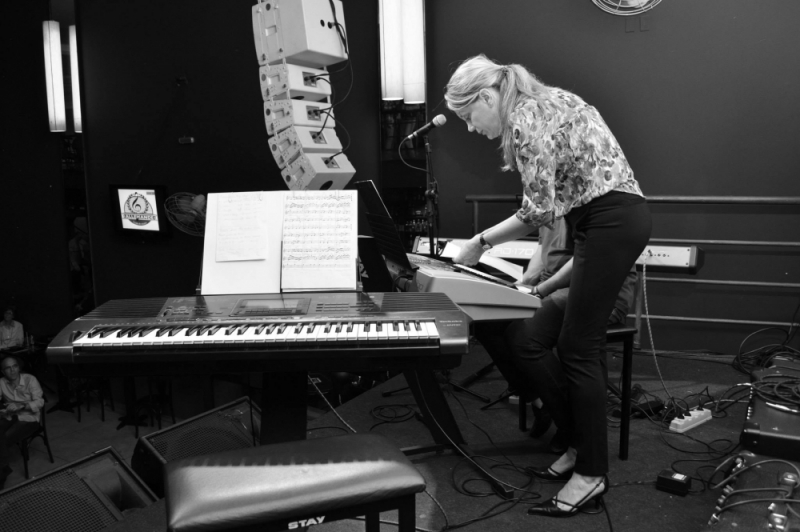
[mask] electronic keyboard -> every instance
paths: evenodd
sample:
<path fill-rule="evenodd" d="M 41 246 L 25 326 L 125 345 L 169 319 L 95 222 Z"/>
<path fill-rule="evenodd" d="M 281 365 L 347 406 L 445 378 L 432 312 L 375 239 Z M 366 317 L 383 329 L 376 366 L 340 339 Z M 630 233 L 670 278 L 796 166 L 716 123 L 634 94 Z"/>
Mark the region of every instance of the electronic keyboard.
<path fill-rule="evenodd" d="M 422 413 L 422 417 L 437 444 L 463 446 L 464 441 L 433 372 L 457 367 L 469 349 L 469 319 L 445 294 L 336 292 L 300 292 L 275 294 L 220 295 L 112 300 L 66 326 L 50 343 L 46 352 L 49 363 L 58 364 L 66 375 L 78 377 L 93 376 L 126 377 L 126 403 L 131 412 L 135 407 L 135 393 L 132 376 L 177 376 L 259 372 L 263 374 L 261 401 L 262 418 L 261 444 L 304 439 L 306 435 L 307 380 L 309 371 L 402 371 Z"/>
<path fill-rule="evenodd" d="M 502 278 L 471 268 L 413 254 L 408 254 L 409 261 L 416 267 L 413 283 L 409 283 L 408 290 L 425 293 L 444 293 L 451 299 L 474 321 L 511 320 L 531 317 L 536 309 L 541 306 L 541 300 L 531 294 L 531 290 L 523 286 L 519 286 Z"/>
<path fill-rule="evenodd" d="M 429 355 L 453 356 L 457 359 L 468 352 L 468 318 L 448 297 L 440 294 L 334 292 L 197 296 L 109 301 L 85 316 L 75 320 L 55 337 L 47 349 L 48 361 L 54 364 L 176 362 L 218 361 L 228 363 L 272 363 L 308 365 L 310 359 L 332 359 L 330 364 L 343 370 L 348 364 L 344 360 L 355 358 L 375 359 L 396 356 L 408 357 Z M 319 370 L 319 364 L 309 364 Z"/>

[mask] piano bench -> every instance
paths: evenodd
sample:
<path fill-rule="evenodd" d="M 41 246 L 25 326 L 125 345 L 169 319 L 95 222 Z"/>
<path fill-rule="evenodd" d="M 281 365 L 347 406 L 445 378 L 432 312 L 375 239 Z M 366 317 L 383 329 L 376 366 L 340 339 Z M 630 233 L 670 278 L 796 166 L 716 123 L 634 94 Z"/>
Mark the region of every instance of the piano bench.
<path fill-rule="evenodd" d="M 320 523 L 365 515 L 367 532 L 379 531 L 379 512 L 398 510 L 399 532 L 415 531 L 415 494 L 425 490 L 425 480 L 400 450 L 385 437 L 375 434 L 354 434 L 342 436 L 288 442 L 223 452 L 167 463 L 165 492 L 168 530 L 174 532 L 233 530 L 283 531 L 297 529 Z"/>
<path fill-rule="evenodd" d="M 634 339 L 638 332 L 637 328 L 621 324 L 612 326 L 607 329 L 606 343 L 623 343 L 622 389 L 620 390 L 609 381 L 608 387 L 621 401 L 620 405 L 621 419 L 619 456 L 620 460 L 627 460 L 629 452 L 629 441 L 631 406 L 632 359 Z M 529 400 L 521 397 L 519 405 L 519 422 L 520 430 L 526 430 L 526 406 Z"/>

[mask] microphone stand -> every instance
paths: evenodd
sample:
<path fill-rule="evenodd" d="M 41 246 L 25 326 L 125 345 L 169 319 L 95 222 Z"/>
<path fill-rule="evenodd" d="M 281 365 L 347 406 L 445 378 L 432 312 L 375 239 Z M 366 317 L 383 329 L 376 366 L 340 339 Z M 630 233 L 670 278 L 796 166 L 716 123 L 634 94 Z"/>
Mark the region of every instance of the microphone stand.
<path fill-rule="evenodd" d="M 434 230 L 437 226 L 438 216 L 438 187 L 433 175 L 433 171 L 432 150 L 426 132 L 422 137 L 425 147 L 427 168 L 426 179 L 426 190 L 425 194 L 426 202 L 426 220 L 429 242 L 429 256 L 435 259 L 438 255 L 438 238 L 434 239 Z M 473 396 L 486 403 L 490 402 L 489 398 L 471 390 L 460 384 L 455 383 L 450 380 L 448 375 L 445 374 L 446 383 L 452 385 L 456 390 L 465 392 Z M 405 388 L 402 389 L 383 392 L 384 398 Z M 433 243 L 436 239 L 436 245 Z"/>
<path fill-rule="evenodd" d="M 426 175 L 426 190 L 425 194 L 426 202 L 426 221 L 429 239 L 429 255 L 433 258 L 437 257 L 438 253 L 438 240 L 434 246 L 434 230 L 438 217 L 438 187 L 436 182 L 433 177 L 433 170 L 432 151 L 427 133 L 422 136 L 425 145 L 427 172 Z"/>

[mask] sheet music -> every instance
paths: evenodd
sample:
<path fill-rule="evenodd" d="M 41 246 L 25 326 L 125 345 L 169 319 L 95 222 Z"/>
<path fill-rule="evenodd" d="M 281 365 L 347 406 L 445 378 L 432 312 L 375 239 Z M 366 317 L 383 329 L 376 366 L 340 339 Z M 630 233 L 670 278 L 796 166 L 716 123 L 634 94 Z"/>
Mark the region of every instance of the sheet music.
<path fill-rule="evenodd" d="M 251 260 L 262 260 L 266 259 L 269 243 L 267 229 L 266 212 L 263 193 L 244 193 L 240 194 L 230 194 L 218 203 L 216 235 L 216 262 Z"/>
<path fill-rule="evenodd" d="M 283 209 L 283 192 L 243 192 L 239 193 L 213 193 L 208 195 L 201 290 L 202 295 L 219 294 L 276 293 L 280 292 L 281 270 L 280 249 Z M 218 260 L 218 231 L 221 225 L 220 218 L 232 216 L 227 205 L 238 205 L 247 204 L 253 207 L 257 201 L 261 206 L 261 211 L 256 218 L 265 232 L 264 238 L 267 249 L 265 256 L 256 260 L 235 259 L 231 260 Z M 253 236 L 261 229 L 239 228 L 240 234 Z M 230 253 L 232 246 L 228 244 L 222 246 L 224 257 Z M 248 255 L 240 253 L 240 257 Z"/>
<path fill-rule="evenodd" d="M 282 279 L 281 286 L 283 291 L 312 290 L 354 290 L 356 285 L 357 233 L 357 191 L 332 190 L 328 191 L 290 191 L 285 195 L 283 217 Z"/>

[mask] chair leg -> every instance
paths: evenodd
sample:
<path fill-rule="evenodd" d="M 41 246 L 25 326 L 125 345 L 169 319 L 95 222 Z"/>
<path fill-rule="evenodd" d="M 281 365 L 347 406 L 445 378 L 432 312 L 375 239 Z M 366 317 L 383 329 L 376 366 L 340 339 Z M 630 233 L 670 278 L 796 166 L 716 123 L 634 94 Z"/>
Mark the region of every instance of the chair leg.
<path fill-rule="evenodd" d="M 46 433 L 43 434 L 43 438 L 48 454 L 51 463 L 54 463 L 54 459 L 53 456 L 49 442 L 49 438 L 47 437 Z"/>
<path fill-rule="evenodd" d="M 398 507 L 398 532 L 415 532 L 416 515 L 415 502 L 416 504 L 415 495 L 411 494 L 403 498 Z"/>
<path fill-rule="evenodd" d="M 29 455 L 26 441 L 21 441 L 19 447 L 23 458 L 25 478 L 29 480 L 29 467 L 28 463 L 29 459 Z"/>
<path fill-rule="evenodd" d="M 620 444 L 619 457 L 622 460 L 628 460 L 631 405 L 632 367 L 633 335 L 626 337 L 623 344 L 622 394 L 620 410 L 621 414 Z"/>
<path fill-rule="evenodd" d="M 518 423 L 520 431 L 527 431 L 527 410 L 528 398 L 518 394 L 519 402 L 519 406 Z"/>
<path fill-rule="evenodd" d="M 365 520 L 366 526 L 365 528 L 366 532 L 380 532 L 380 512 L 374 512 L 365 514 Z"/>

